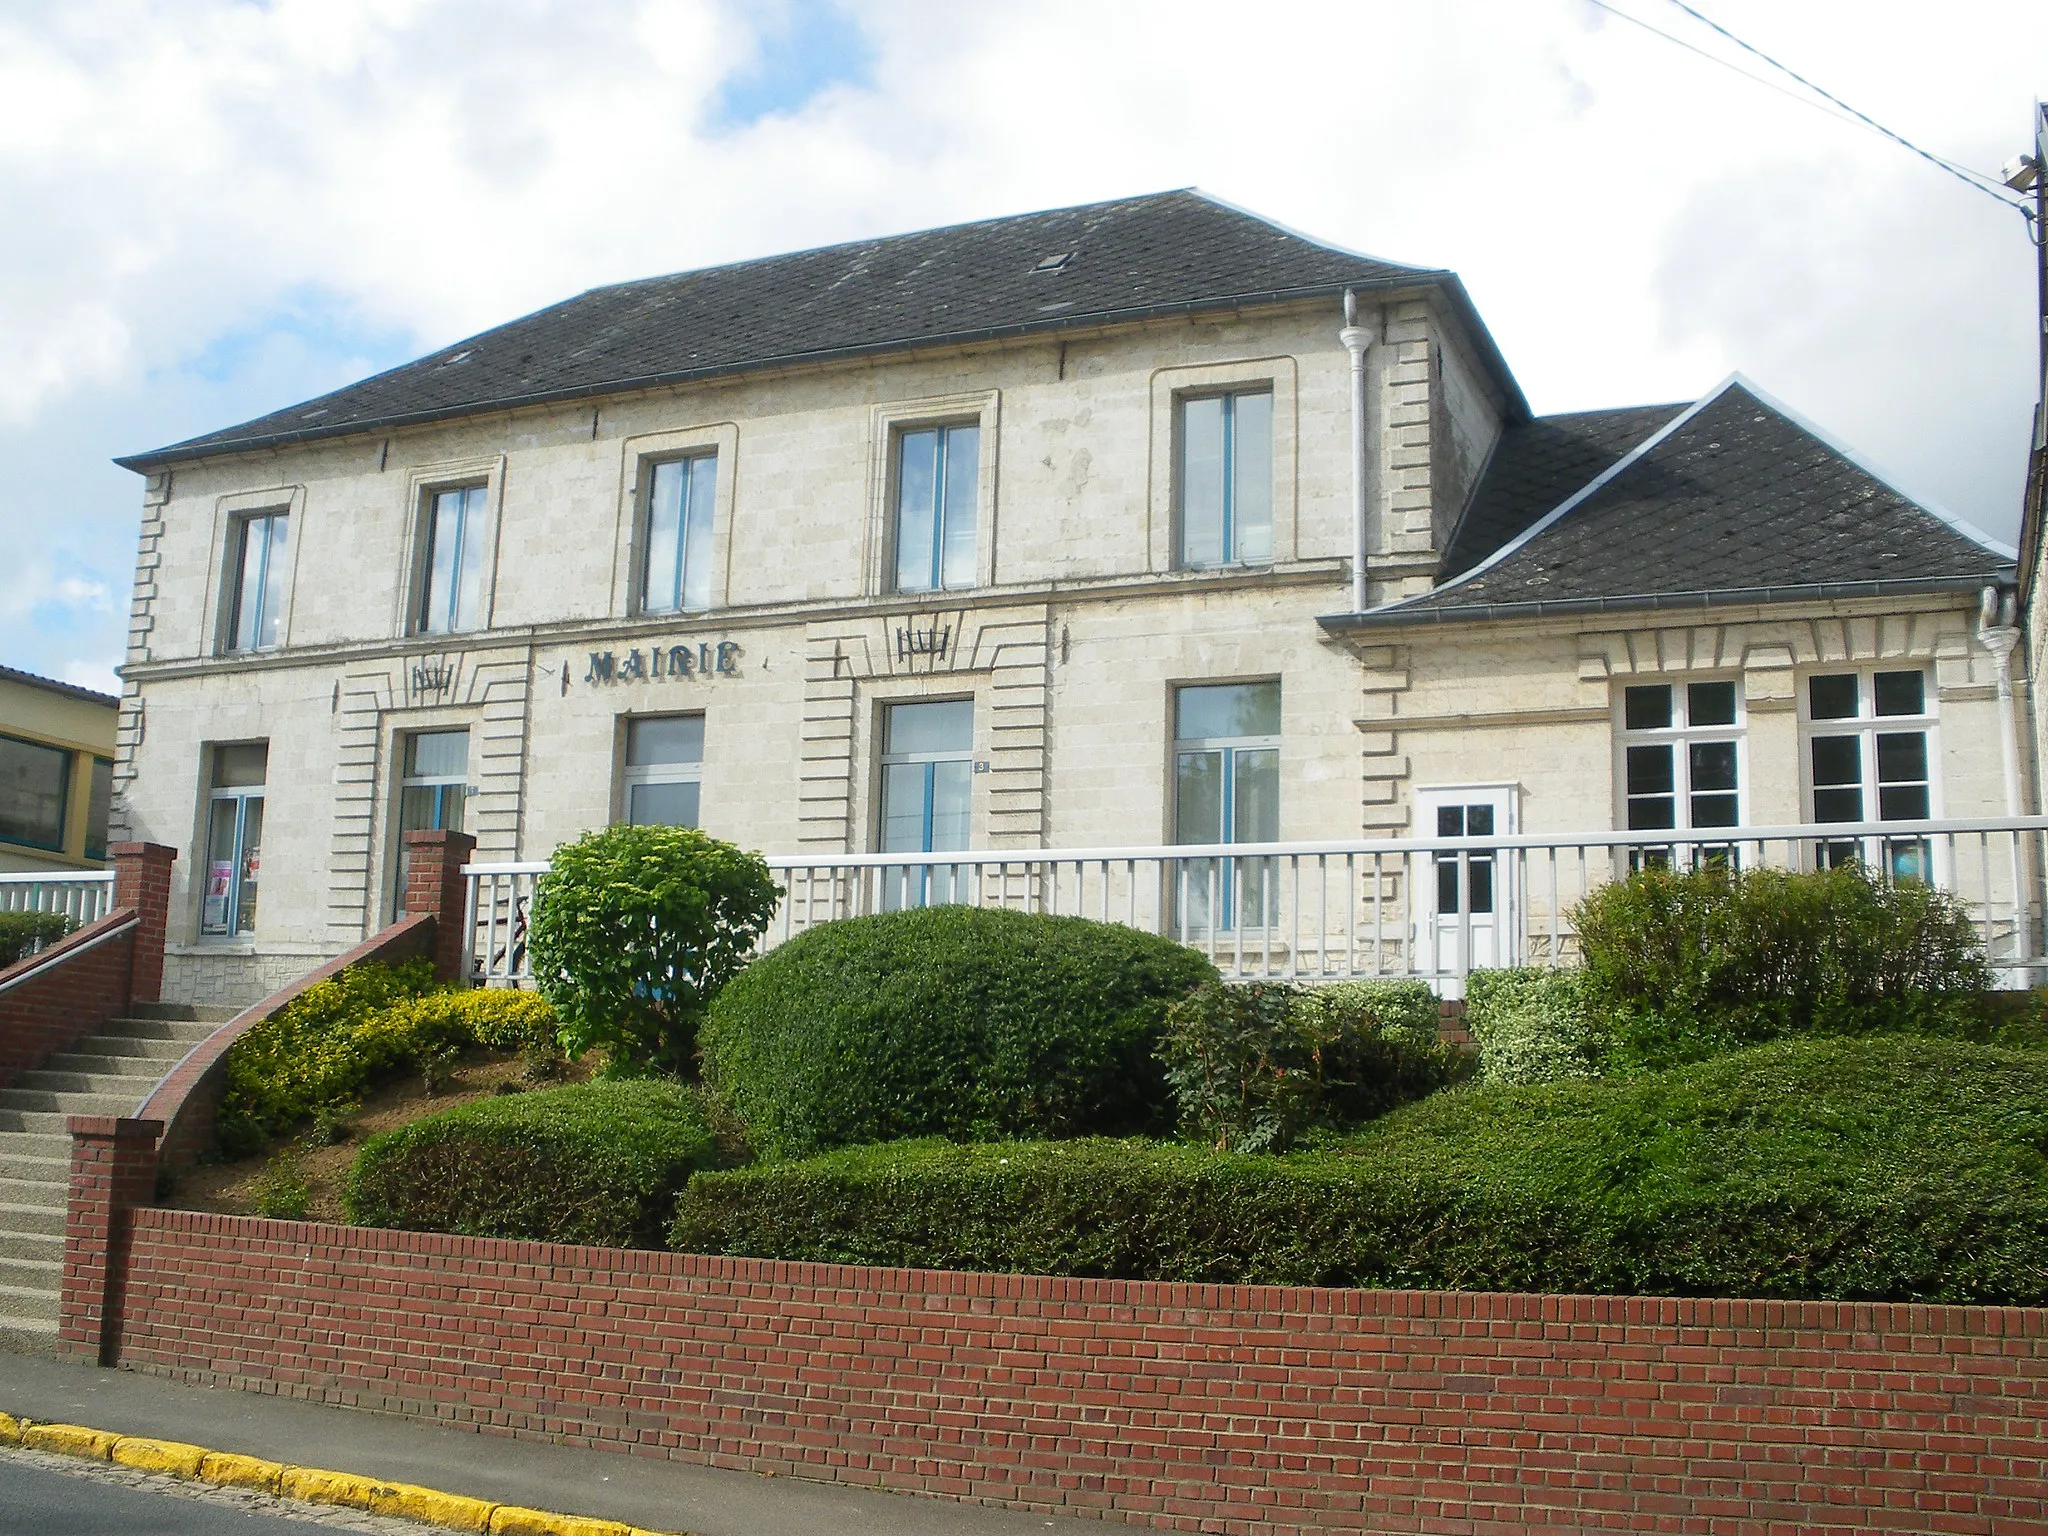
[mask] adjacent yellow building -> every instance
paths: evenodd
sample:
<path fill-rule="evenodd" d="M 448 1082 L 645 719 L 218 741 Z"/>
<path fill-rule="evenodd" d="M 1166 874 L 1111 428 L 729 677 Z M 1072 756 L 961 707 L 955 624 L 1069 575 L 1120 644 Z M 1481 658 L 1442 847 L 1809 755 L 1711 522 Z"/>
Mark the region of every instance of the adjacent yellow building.
<path fill-rule="evenodd" d="M 117 698 L 0 665 L 0 871 L 26 873 L 100 867 L 105 861 L 114 761 Z"/>

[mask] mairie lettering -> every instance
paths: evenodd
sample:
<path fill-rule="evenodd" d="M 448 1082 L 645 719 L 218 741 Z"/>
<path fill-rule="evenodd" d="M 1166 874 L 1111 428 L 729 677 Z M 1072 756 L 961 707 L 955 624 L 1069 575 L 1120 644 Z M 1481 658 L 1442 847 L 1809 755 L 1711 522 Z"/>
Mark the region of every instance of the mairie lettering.
<path fill-rule="evenodd" d="M 592 684 L 611 684 L 738 675 L 742 651 L 738 641 L 720 640 L 715 642 L 679 643 L 667 646 L 635 647 L 619 651 L 590 651 L 584 682 Z"/>

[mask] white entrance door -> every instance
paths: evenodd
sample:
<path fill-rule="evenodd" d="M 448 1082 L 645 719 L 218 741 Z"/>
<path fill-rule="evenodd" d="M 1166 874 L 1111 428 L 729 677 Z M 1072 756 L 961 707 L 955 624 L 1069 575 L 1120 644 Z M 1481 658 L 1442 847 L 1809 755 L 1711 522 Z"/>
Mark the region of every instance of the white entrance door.
<path fill-rule="evenodd" d="M 1441 979 L 1444 996 L 1462 996 L 1462 977 L 1472 969 L 1504 966 L 1513 960 L 1515 896 L 1512 859 L 1481 844 L 1470 848 L 1419 853 L 1413 861 L 1413 904 L 1418 965 Z M 1427 839 L 1505 836 L 1515 833 L 1515 789 L 1510 784 L 1417 789 L 1417 837 Z"/>

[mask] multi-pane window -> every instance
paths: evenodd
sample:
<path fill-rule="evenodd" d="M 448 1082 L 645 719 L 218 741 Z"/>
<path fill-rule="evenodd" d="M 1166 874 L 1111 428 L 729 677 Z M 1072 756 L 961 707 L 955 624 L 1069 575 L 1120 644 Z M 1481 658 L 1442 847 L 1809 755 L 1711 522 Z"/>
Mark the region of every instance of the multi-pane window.
<path fill-rule="evenodd" d="M 402 916 L 410 862 L 404 843 L 404 833 L 422 830 L 464 830 L 469 732 L 465 729 L 416 732 L 403 738 L 398 827 L 400 847 L 395 910 Z"/>
<path fill-rule="evenodd" d="M 73 755 L 66 750 L 0 735 L 0 840 L 57 852 L 63 849 Z"/>
<path fill-rule="evenodd" d="M 1175 769 L 1174 842 L 1184 845 L 1272 842 L 1279 837 L 1279 750 L 1281 714 L 1279 681 L 1181 687 L 1175 694 Z M 1271 859 L 1223 859 L 1179 860 L 1174 895 L 1182 932 L 1205 932 L 1271 922 L 1277 872 Z"/>
<path fill-rule="evenodd" d="M 267 742 L 215 746 L 211 751 L 206 842 L 207 868 L 200 931 L 206 937 L 232 937 L 253 934 L 256 919 L 267 770 Z"/>
<path fill-rule="evenodd" d="M 977 579 L 976 523 L 978 514 L 979 426 L 970 424 L 904 430 L 898 434 L 894 528 L 895 588 L 903 593 L 972 587 Z"/>
<path fill-rule="evenodd" d="M 1273 398 L 1269 390 L 1185 397 L 1178 402 L 1178 476 L 1179 564 L 1195 568 L 1270 561 L 1273 557 Z"/>
<path fill-rule="evenodd" d="M 1926 820 L 1934 815 L 1930 736 L 1935 720 L 1925 671 L 1917 668 L 1816 674 L 1807 678 L 1804 697 L 1812 819 L 1817 823 Z M 1896 879 L 1931 877 L 1929 843 L 1914 837 L 1823 842 L 1816 851 L 1824 865 L 1858 859 Z"/>
<path fill-rule="evenodd" d="M 1494 893 L 1495 854 L 1489 849 L 1463 853 L 1439 853 L 1436 857 L 1437 911 L 1440 916 L 1451 916 L 1468 911 L 1475 916 L 1492 914 L 1495 908 Z M 1436 806 L 1435 835 L 1440 838 L 1489 837 L 1496 833 L 1496 807 L 1488 802 L 1465 804 L 1446 803 Z"/>
<path fill-rule="evenodd" d="M 641 611 L 650 614 L 706 610 L 712 605 L 712 541 L 717 469 L 715 453 L 655 463 L 649 475 L 645 560 L 642 574 Z"/>
<path fill-rule="evenodd" d="M 249 651 L 278 645 L 289 559 L 290 517 L 282 511 L 242 517 L 236 521 L 233 578 L 228 634 L 228 650 Z"/>
<path fill-rule="evenodd" d="M 704 739 L 704 718 L 701 714 L 670 717 L 630 719 L 627 723 L 627 752 L 624 776 L 625 820 L 634 825 L 698 826 Z"/>
<path fill-rule="evenodd" d="M 432 493 L 425 519 L 418 631 L 431 634 L 465 631 L 478 627 L 482 619 L 485 542 L 486 487 L 477 485 Z"/>
<path fill-rule="evenodd" d="M 1622 746 L 1626 827 L 1631 830 L 1694 830 L 1738 827 L 1742 822 L 1742 728 L 1740 691 L 1733 680 L 1627 686 L 1623 695 Z M 1661 862 L 1661 858 L 1643 854 L 1635 862 Z"/>
<path fill-rule="evenodd" d="M 945 852 L 969 847 L 973 706 L 972 699 L 896 704 L 885 712 L 881 793 L 880 851 L 887 853 Z M 893 907 L 941 903 L 964 898 L 966 872 L 952 867 L 923 865 L 885 872 L 885 904 Z"/>

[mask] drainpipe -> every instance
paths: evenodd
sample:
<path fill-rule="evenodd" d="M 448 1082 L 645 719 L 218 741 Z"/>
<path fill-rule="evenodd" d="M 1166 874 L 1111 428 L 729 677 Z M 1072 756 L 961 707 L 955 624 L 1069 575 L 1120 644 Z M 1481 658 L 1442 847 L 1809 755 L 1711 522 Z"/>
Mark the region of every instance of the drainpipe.
<path fill-rule="evenodd" d="M 1372 341 L 1370 332 L 1358 325 L 1356 291 L 1347 289 L 1344 295 L 1344 325 L 1338 337 L 1350 356 L 1350 406 L 1352 449 L 1352 513 L 1353 531 L 1352 612 L 1363 613 L 1367 605 L 1367 574 L 1368 552 L 1366 462 L 1366 353 Z"/>
<path fill-rule="evenodd" d="M 2020 638 L 2014 594 L 1987 585 L 1981 595 L 1977 640 L 1989 654 L 1995 674 L 2006 809 L 2008 817 L 2017 818 L 2021 813 L 2019 757 L 2012 679 L 2012 655 Z M 2016 831 L 2010 834 L 2010 872 L 2014 904 L 2013 950 L 2018 961 L 2032 958 L 2032 909 L 2023 880 L 2021 838 Z M 2011 984 L 2025 985 L 2029 975 L 2020 970 Z"/>

